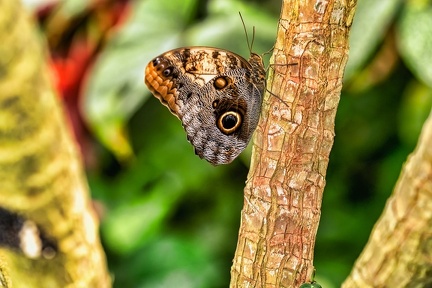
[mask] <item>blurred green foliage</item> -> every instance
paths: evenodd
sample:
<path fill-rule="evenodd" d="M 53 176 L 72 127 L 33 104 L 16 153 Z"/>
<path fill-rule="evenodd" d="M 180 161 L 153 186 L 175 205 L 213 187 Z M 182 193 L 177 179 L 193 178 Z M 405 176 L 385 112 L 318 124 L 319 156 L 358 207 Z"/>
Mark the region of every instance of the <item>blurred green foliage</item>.
<path fill-rule="evenodd" d="M 97 164 L 87 170 L 92 195 L 103 206 L 101 233 L 116 287 L 228 287 L 231 263 L 235 248 L 243 199 L 242 191 L 248 170 L 248 152 L 229 166 L 214 167 L 195 156 L 179 121 L 149 93 L 143 82 L 143 70 L 149 60 L 171 48 L 191 45 L 214 46 L 234 51 L 247 58 L 249 54 L 238 12 L 242 13 L 250 33 L 252 26 L 256 27 L 254 52 L 263 53 L 271 49 L 275 40 L 281 1 L 199 0 L 145 0 L 132 2 L 131 14 L 102 51 L 88 76 L 87 86 L 83 89 L 81 113 L 98 142 L 94 151 Z M 345 84 L 337 114 L 335 143 L 331 154 L 315 253 L 316 280 L 325 288 L 338 287 L 347 275 L 360 252 L 392 189 L 407 155 L 414 149 L 422 124 L 431 110 L 432 96 L 432 60 L 431 1 L 359 0 L 351 36 L 351 56 L 345 75 Z"/>

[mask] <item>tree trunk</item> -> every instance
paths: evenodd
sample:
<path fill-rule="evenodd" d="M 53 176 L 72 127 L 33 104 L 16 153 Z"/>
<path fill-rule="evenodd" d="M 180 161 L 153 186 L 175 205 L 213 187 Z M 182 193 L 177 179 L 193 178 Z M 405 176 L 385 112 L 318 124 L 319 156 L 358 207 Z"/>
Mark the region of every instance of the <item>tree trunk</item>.
<path fill-rule="evenodd" d="M 367 245 L 355 264 L 351 273 L 342 286 L 346 287 L 432 287 L 432 146 L 432 112 L 423 128 L 417 148 L 409 157 L 402 170 L 392 196 L 390 197 L 382 214 L 375 226 Z"/>
<path fill-rule="evenodd" d="M 5 248 L 0 249 L 0 274 L 6 272 L 13 287 L 107 287 L 111 285 L 107 271 L 105 257 L 99 241 L 97 221 L 92 208 L 79 154 L 72 140 L 57 98 L 51 85 L 43 49 L 33 23 L 25 13 L 18 0 L 0 0 L 0 85 L 0 208 L 17 213 L 27 219 L 25 223 L 33 223 L 49 238 L 55 243 L 56 251 L 50 251 L 49 255 L 33 255 L 35 259 L 30 259 L 22 254 Z M 8 282 L 0 275 L 2 285 Z M 1 231 L 5 236 L 9 231 Z"/>
<path fill-rule="evenodd" d="M 284 0 L 278 30 L 278 37 L 275 46 L 267 86 L 269 90 L 264 101 L 261 117 L 254 138 L 252 162 L 245 189 L 244 207 L 242 211 L 238 243 L 231 271 L 231 287 L 296 287 L 310 279 L 313 270 L 313 251 L 319 219 L 327 166 L 334 136 L 334 120 L 342 86 L 342 76 L 348 56 L 348 38 L 357 0 L 346 1 L 338 0 L 318 1 Z"/>

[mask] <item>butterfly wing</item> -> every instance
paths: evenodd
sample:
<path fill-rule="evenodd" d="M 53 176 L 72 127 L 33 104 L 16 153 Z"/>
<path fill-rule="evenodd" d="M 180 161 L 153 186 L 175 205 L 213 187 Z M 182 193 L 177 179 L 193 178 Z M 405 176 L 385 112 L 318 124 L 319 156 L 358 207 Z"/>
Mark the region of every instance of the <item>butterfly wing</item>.
<path fill-rule="evenodd" d="M 230 163 L 234 159 L 245 149 L 257 125 L 261 106 L 265 75 L 263 64 L 259 70 L 253 69 L 251 64 L 239 55 L 220 49 L 205 47 L 194 47 L 171 50 L 157 57 L 149 63 L 146 69 L 145 82 L 154 95 L 180 119 L 187 134 L 187 138 L 195 148 L 196 154 L 215 165 Z"/>

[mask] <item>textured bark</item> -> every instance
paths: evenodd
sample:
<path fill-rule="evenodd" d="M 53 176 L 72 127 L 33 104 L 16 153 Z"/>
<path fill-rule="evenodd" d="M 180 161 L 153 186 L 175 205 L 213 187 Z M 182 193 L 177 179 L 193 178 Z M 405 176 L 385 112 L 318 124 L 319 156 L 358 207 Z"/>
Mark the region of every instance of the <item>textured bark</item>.
<path fill-rule="evenodd" d="M 0 206 L 19 213 L 38 224 L 50 236 L 57 242 L 59 252 L 51 259 L 29 259 L 15 252 L 2 248 L 0 254 L 2 272 L 6 269 L 13 287 L 110 287 L 110 280 L 107 272 L 105 257 L 99 241 L 97 221 L 92 209 L 79 155 L 72 139 L 50 81 L 43 50 L 33 24 L 20 6 L 21 1 L 11 0 L 0 0 L 0 97 Z"/>
<path fill-rule="evenodd" d="M 7 270 L 7 268 L 0 254 L 0 288 L 8 288 L 12 287 L 11 282 L 10 284 L 9 274 Z"/>
<path fill-rule="evenodd" d="M 346 287 L 432 287 L 432 112 L 423 128 L 418 144 L 415 150 L 409 157 L 403 168 L 393 193 L 387 203 L 382 215 L 376 224 L 368 242 L 364 250 L 356 262 L 351 273 L 342 286 Z"/>
<path fill-rule="evenodd" d="M 319 219 L 326 172 L 334 136 L 334 120 L 342 86 L 342 76 L 348 56 L 348 37 L 357 1 L 327 0 L 284 0 L 278 30 L 278 36 L 273 55 L 274 64 L 269 68 L 270 74 L 267 86 L 270 92 L 266 94 L 260 121 L 254 139 L 252 162 L 245 190 L 244 207 L 242 211 L 239 238 L 231 272 L 231 287 L 296 287 L 310 279 L 313 268 L 313 251 Z"/>

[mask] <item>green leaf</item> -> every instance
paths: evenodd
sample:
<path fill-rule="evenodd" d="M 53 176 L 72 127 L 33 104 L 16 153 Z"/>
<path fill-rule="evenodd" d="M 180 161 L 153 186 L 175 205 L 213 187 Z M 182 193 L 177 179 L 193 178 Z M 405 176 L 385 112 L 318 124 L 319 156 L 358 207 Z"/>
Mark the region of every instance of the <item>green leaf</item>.
<path fill-rule="evenodd" d="M 174 174 L 165 175 L 164 181 L 157 182 L 157 186 L 152 188 L 150 193 L 144 195 L 134 203 L 130 203 L 116 208 L 108 213 L 108 217 L 104 220 L 102 230 L 106 244 L 113 251 L 120 253 L 128 253 L 145 243 L 162 227 L 161 223 L 169 212 L 172 206 L 181 195 L 181 191 L 178 186 L 181 185 L 181 180 L 176 178 Z"/>
<path fill-rule="evenodd" d="M 421 80 L 430 87 L 432 87 L 432 16 L 432 7 L 429 1 L 415 0 L 417 1 L 408 1 L 403 12 L 398 28 L 398 42 L 400 49 L 401 56 L 416 77 Z"/>
<path fill-rule="evenodd" d="M 397 9 L 401 6 L 402 0 L 382 0 L 378 1 L 374 0 L 362 0 L 358 2 L 356 12 L 350 34 L 350 47 L 349 58 L 345 72 L 345 80 L 349 80 L 358 70 L 362 68 L 380 43 L 387 32 L 392 20 L 395 16 Z"/>
<path fill-rule="evenodd" d="M 196 5 L 196 0 L 173 1 L 163 0 L 137 1 L 132 9 L 134 14 L 108 45 L 99 58 L 95 65 L 85 90 L 82 105 L 83 114 L 86 121 L 102 143 L 111 150 L 121 159 L 127 159 L 131 157 L 132 152 L 127 135 L 124 131 L 127 122 L 131 116 L 149 95 L 143 81 L 143 72 L 148 62 L 162 51 L 178 46 L 180 42 L 180 36 L 182 31 L 191 18 Z"/>
<path fill-rule="evenodd" d="M 404 92 L 403 102 L 401 106 L 401 111 L 398 123 L 399 125 L 398 130 L 401 140 L 412 148 L 414 148 L 417 142 L 424 123 L 431 111 L 432 103 L 432 88 L 417 81 L 412 81 Z"/>
<path fill-rule="evenodd" d="M 221 269 L 220 264 L 211 254 L 203 241 L 182 236 L 170 235 L 165 235 L 165 237 L 156 239 L 141 249 L 120 262 L 118 266 L 111 268 L 115 274 L 115 280 L 114 287 L 172 287 L 181 288 L 204 287 L 227 287 L 226 270 Z"/>
<path fill-rule="evenodd" d="M 241 55 L 247 59 L 250 53 L 247 44 L 244 28 L 247 30 L 249 41 L 254 40 L 252 50 L 256 53 L 261 54 L 270 50 L 273 46 L 276 39 L 278 18 L 270 14 L 266 11 L 255 6 L 247 5 L 243 2 L 228 0 L 214 0 L 209 2 L 209 14 L 205 19 L 185 32 L 185 36 L 189 45 L 201 45 L 217 47 L 229 50 Z M 243 27 L 239 13 L 240 12 L 245 22 L 245 27 Z M 255 26 L 255 35 L 253 35 L 253 29 Z"/>

